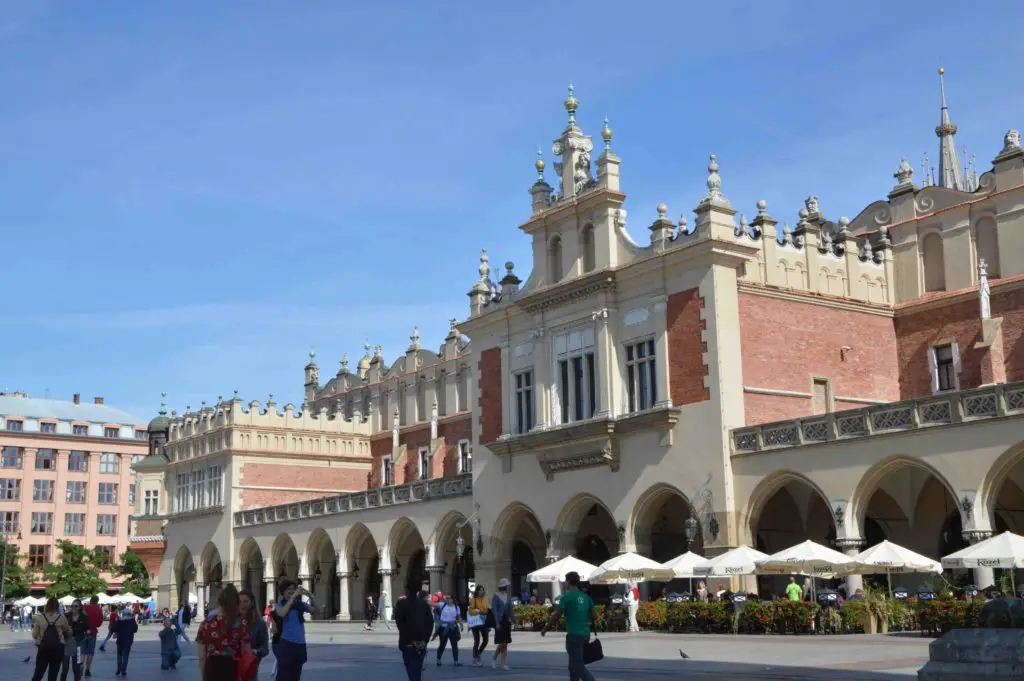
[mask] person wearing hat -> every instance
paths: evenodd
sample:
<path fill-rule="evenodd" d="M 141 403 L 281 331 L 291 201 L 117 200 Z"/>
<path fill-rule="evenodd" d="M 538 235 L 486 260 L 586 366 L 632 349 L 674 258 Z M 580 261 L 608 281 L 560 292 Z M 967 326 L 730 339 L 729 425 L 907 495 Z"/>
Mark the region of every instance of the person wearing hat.
<path fill-rule="evenodd" d="M 512 601 L 509 591 L 510 584 L 508 579 L 503 578 L 498 581 L 497 591 L 491 600 L 491 611 L 493 615 L 495 630 L 495 635 L 494 639 L 495 647 L 492 660 L 492 668 L 496 668 L 500 659 L 502 669 L 509 670 L 507 662 L 508 648 L 511 642 L 511 633 L 515 617 Z"/>
<path fill-rule="evenodd" d="M 112 626 L 113 633 L 116 637 L 117 670 L 114 676 L 126 676 L 127 666 L 131 648 L 134 641 L 134 637 L 138 630 L 138 626 L 131 608 L 126 607 L 120 614 L 117 621 Z"/>

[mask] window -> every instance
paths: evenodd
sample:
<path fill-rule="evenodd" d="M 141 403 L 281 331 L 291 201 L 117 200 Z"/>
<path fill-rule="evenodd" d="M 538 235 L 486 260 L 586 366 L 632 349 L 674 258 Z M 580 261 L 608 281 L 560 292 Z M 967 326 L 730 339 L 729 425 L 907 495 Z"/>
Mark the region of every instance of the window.
<path fill-rule="evenodd" d="M 926 292 L 945 290 L 944 258 L 942 237 L 937 233 L 932 232 L 923 238 L 921 250 L 924 274 L 924 287 Z"/>
<path fill-rule="evenodd" d="M 580 236 L 583 272 L 586 273 L 594 270 L 596 266 L 596 252 L 594 234 L 594 226 L 587 224 L 583 229 Z"/>
<path fill-rule="evenodd" d="M 69 503 L 86 503 L 87 497 L 87 483 L 83 481 L 68 481 L 66 484 L 66 501 Z"/>
<path fill-rule="evenodd" d="M 130 506 L 134 508 L 136 504 L 136 485 L 137 484 L 133 483 L 129 485 L 129 500 L 128 502 Z"/>
<path fill-rule="evenodd" d="M 207 500 L 208 506 L 214 507 L 223 505 L 223 498 L 222 494 L 223 484 L 223 468 L 218 464 L 217 466 L 212 466 L 208 469 L 207 482 Z"/>
<path fill-rule="evenodd" d="M 88 452 L 82 451 L 72 451 L 69 453 L 68 466 L 68 472 L 87 472 L 88 468 Z"/>
<path fill-rule="evenodd" d="M 458 443 L 458 473 L 470 473 L 472 470 L 472 459 L 471 446 L 469 440 L 460 440 Z"/>
<path fill-rule="evenodd" d="M 104 437 L 109 438 L 120 438 L 120 428 L 116 427 L 104 427 Z"/>
<path fill-rule="evenodd" d="M 7 420 L 7 430 L 12 431 L 23 431 L 23 422 L 19 420 Z"/>
<path fill-rule="evenodd" d="M 116 546 L 110 545 L 97 545 L 94 550 L 95 554 L 100 561 L 100 566 L 106 568 L 114 564 L 116 559 Z"/>
<path fill-rule="evenodd" d="M 0 500 L 20 500 L 21 479 L 7 478 L 0 478 Z"/>
<path fill-rule="evenodd" d="M 53 512 L 32 512 L 31 517 L 31 533 L 36 534 L 52 534 Z"/>
<path fill-rule="evenodd" d="M 7 535 L 16 535 L 20 530 L 20 514 L 16 511 L 4 511 L 0 513 L 0 534 Z"/>
<path fill-rule="evenodd" d="M 520 434 L 528 433 L 535 426 L 534 411 L 533 386 L 533 369 L 517 373 L 514 377 L 515 399 L 515 433 Z"/>
<path fill-rule="evenodd" d="M 103 504 L 117 504 L 117 495 L 118 485 L 115 483 L 98 483 L 98 503 Z"/>
<path fill-rule="evenodd" d="M 146 490 L 144 494 L 144 515 L 159 515 L 159 490 Z"/>
<path fill-rule="evenodd" d="M 135 439 L 140 440 L 146 440 L 148 436 L 147 431 L 141 430 L 136 430 L 134 433 Z"/>
<path fill-rule="evenodd" d="M 77 424 L 72 426 L 72 434 L 79 436 L 88 436 L 88 426 L 86 425 Z"/>
<path fill-rule="evenodd" d="M 85 534 L 86 513 L 66 513 L 64 531 L 65 535 L 72 536 L 81 536 Z"/>
<path fill-rule="evenodd" d="M 557 375 L 559 408 L 562 423 L 592 418 L 597 409 L 595 354 L 593 350 L 594 344 L 594 330 L 589 328 L 555 337 L 555 348 L 558 359 L 558 371 Z"/>
<path fill-rule="evenodd" d="M 952 343 L 932 347 L 929 352 L 929 361 L 932 378 L 932 392 L 938 392 L 959 390 L 959 376 L 960 360 L 957 343 Z"/>
<path fill-rule="evenodd" d="M 56 433 L 56 424 L 51 422 L 41 422 L 40 425 L 40 433 Z"/>
<path fill-rule="evenodd" d="M 54 482 L 50 480 L 33 480 L 33 501 L 40 502 L 53 502 L 53 494 Z"/>
<path fill-rule="evenodd" d="M 111 536 L 116 534 L 117 522 L 117 516 L 114 514 L 97 514 L 97 534 L 101 536 Z"/>
<path fill-rule="evenodd" d="M 50 449 L 38 449 L 35 458 L 35 468 L 38 470 L 55 470 L 57 458 L 56 454 L 56 450 Z"/>
<path fill-rule="evenodd" d="M 30 545 L 29 550 L 28 563 L 29 567 L 35 570 L 41 570 L 49 564 L 50 545 Z"/>
<path fill-rule="evenodd" d="M 115 453 L 101 453 L 100 462 L 99 473 L 109 473 L 114 474 L 119 473 L 120 455 Z"/>
<path fill-rule="evenodd" d="M 393 460 L 391 455 L 386 455 L 382 457 L 382 475 L 381 473 L 382 486 L 392 486 L 395 484 L 394 479 L 394 467 Z"/>
<path fill-rule="evenodd" d="M 626 346 L 626 368 L 628 411 L 632 413 L 652 408 L 657 400 L 657 385 L 655 369 L 655 343 L 653 339 L 643 340 Z"/>
<path fill-rule="evenodd" d="M 419 480 L 425 480 L 430 479 L 432 468 L 432 455 L 427 447 L 420 447 L 418 453 L 419 457 Z"/>
<path fill-rule="evenodd" d="M 0 468 L 18 469 L 22 469 L 22 464 L 24 449 L 19 447 L 5 446 L 0 454 Z"/>
<path fill-rule="evenodd" d="M 562 279 L 562 246 L 560 237 L 556 236 L 549 241 L 548 254 L 548 284 L 554 284 L 558 282 Z"/>
<path fill-rule="evenodd" d="M 176 474 L 176 480 L 174 500 L 174 506 L 175 512 L 184 512 L 190 510 L 187 503 L 188 474 L 184 473 Z"/>
<path fill-rule="evenodd" d="M 832 404 L 829 381 L 823 378 L 813 378 L 812 405 L 812 413 L 819 414 L 827 413 L 832 411 Z"/>

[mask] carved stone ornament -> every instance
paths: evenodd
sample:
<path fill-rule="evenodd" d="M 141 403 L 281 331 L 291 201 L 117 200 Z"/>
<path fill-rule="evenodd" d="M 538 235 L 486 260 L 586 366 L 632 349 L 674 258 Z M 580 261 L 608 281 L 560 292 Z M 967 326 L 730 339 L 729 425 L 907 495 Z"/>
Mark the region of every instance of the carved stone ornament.
<path fill-rule="evenodd" d="M 913 169 L 905 157 L 903 157 L 897 170 L 895 171 L 894 176 L 900 185 L 910 184 L 913 174 Z"/>
<path fill-rule="evenodd" d="M 628 327 L 636 326 L 647 322 L 650 317 L 650 313 L 648 307 L 638 307 L 628 310 L 624 316 L 624 324 Z"/>
<path fill-rule="evenodd" d="M 1005 152 L 1020 148 L 1020 132 L 1016 129 L 1009 129 L 1004 137 L 1004 146 L 1003 151 Z"/>
<path fill-rule="evenodd" d="M 619 468 L 619 453 L 614 440 L 609 439 L 602 441 L 593 441 L 573 447 L 569 454 L 557 453 L 553 452 L 549 453 L 537 454 L 538 463 L 548 480 L 553 480 L 556 473 L 560 473 L 589 468 L 608 466 L 613 472 L 617 472 Z"/>

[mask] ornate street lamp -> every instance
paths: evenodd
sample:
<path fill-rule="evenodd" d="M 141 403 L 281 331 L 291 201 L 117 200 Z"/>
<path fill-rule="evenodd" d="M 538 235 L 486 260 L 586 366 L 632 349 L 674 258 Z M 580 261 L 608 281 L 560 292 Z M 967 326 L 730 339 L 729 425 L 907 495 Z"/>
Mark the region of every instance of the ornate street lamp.
<path fill-rule="evenodd" d="M 314 575 L 314 580 L 317 584 L 321 581 L 322 577 L 322 572 L 321 568 L 318 563 Z"/>
<path fill-rule="evenodd" d="M 465 541 L 460 535 L 456 540 L 456 551 L 457 555 L 460 560 L 463 558 L 465 549 Z"/>
<path fill-rule="evenodd" d="M 692 516 L 687 518 L 684 524 L 684 528 L 687 545 L 687 550 L 689 550 L 690 546 L 697 536 L 699 526 L 697 520 Z"/>

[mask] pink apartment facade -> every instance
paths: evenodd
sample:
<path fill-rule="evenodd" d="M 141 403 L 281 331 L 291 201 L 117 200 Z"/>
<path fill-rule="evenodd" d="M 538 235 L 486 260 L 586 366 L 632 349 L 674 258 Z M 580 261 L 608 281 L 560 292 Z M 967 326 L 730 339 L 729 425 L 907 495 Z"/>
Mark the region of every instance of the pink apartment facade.
<path fill-rule="evenodd" d="M 0 393 L 0 532 L 23 557 L 33 577 L 33 590 L 45 587 L 41 573 L 44 566 L 58 557 L 57 541 L 66 539 L 89 548 L 105 547 L 113 561 L 129 547 L 130 517 L 135 511 L 137 486 L 132 464 L 146 455 L 148 444 L 144 421 L 104 403 L 102 396 L 84 404 L 77 393 L 71 401 L 32 398 L 20 393 Z M 114 588 L 118 581 L 107 575 Z"/>

